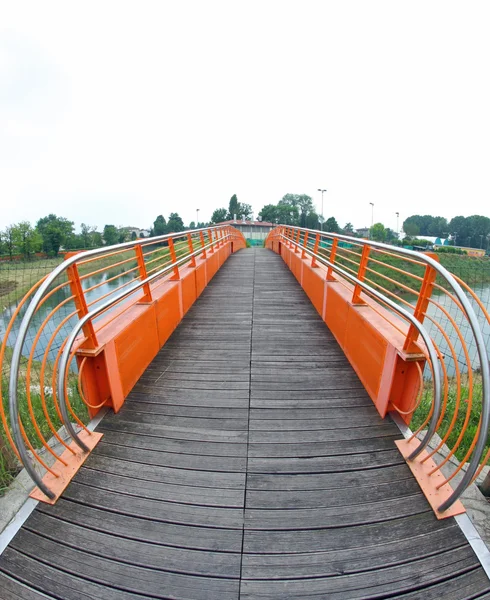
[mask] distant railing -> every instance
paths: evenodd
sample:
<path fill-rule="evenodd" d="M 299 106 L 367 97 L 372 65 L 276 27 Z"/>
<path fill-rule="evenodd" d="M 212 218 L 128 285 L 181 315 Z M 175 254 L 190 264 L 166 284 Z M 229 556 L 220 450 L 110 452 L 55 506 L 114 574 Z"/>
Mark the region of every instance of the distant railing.
<path fill-rule="evenodd" d="M 245 247 L 243 235 L 231 226 L 217 226 L 138 240 L 70 255 L 56 268 L 32 287 L 15 309 L 4 334 L 0 350 L 0 433 L 41 491 L 49 498 L 55 497 L 53 491 L 42 480 L 45 472 L 56 480 L 64 477 L 59 468 L 68 467 L 69 457 L 78 454 L 73 442 L 85 453 L 88 449 L 87 441 L 93 434 L 87 427 L 88 420 L 107 402 L 105 396 L 100 403 L 94 404 L 87 399 L 83 384 L 87 360 L 96 360 L 102 345 L 101 340 L 118 320 L 123 323 L 128 310 L 137 305 L 145 308 L 162 295 L 162 288 L 180 279 L 183 272 L 208 266 L 208 276 L 202 287 L 221 265 L 215 260 L 212 267 L 204 264 L 223 250 L 230 252 Z M 180 289 L 181 314 L 184 292 Z"/>
<path fill-rule="evenodd" d="M 279 226 L 269 234 L 265 245 L 282 254 L 281 245 L 311 267 L 321 267 L 324 280 L 342 288 L 352 307 L 367 305 L 379 317 L 402 335 L 403 346 L 399 351 L 410 361 L 410 355 L 422 352 L 428 363 L 424 373 L 418 364 L 419 384 L 415 402 L 403 409 L 390 401 L 390 410 L 397 411 L 415 430 L 408 440 L 414 449 L 409 453 L 408 463 L 421 455 L 421 463 L 436 462 L 426 475 L 436 480 L 435 489 L 439 489 L 451 481 L 465 467 L 464 474 L 452 493 L 439 507 L 440 512 L 447 510 L 461 495 L 468 485 L 476 479 L 490 455 L 488 432 L 490 420 L 490 379 L 488 354 L 481 328 L 490 324 L 489 313 L 471 288 L 440 265 L 435 254 L 421 253 L 363 239 L 289 226 Z M 441 468 L 451 466 L 454 455 L 459 457 L 459 466 L 453 467 L 449 477 L 441 476 Z M 485 322 L 479 322 L 473 306 L 478 306 Z M 441 459 L 440 451 L 446 452 Z"/>

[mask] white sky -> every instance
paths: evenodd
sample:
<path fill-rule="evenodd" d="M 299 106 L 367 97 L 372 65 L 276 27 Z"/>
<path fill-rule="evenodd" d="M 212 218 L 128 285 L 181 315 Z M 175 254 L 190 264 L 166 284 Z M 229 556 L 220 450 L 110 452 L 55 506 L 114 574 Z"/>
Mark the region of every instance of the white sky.
<path fill-rule="evenodd" d="M 311 1 L 154 1 L 0 1 L 0 227 L 25 219 L 33 222 L 51 212 L 81 223 L 150 226 L 157 215 L 178 211 L 187 224 L 200 208 L 200 220 L 208 220 L 214 208 L 226 206 L 233 192 L 257 213 L 265 203 L 275 203 L 286 193 L 307 193 L 320 205 L 319 187 L 326 188 L 324 215 L 358 227 L 371 224 L 371 202 L 375 203 L 373 219 L 395 229 L 397 210 L 401 220 L 414 213 L 452 215 L 490 214 L 490 1 Z"/>

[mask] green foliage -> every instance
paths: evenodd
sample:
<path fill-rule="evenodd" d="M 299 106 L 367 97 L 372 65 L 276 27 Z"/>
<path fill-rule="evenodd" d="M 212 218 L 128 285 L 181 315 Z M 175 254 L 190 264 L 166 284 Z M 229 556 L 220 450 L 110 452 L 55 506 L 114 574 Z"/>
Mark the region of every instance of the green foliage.
<path fill-rule="evenodd" d="M 153 224 L 152 235 L 155 236 L 159 236 L 164 235 L 168 232 L 167 225 L 166 221 L 163 215 L 158 215 Z"/>
<path fill-rule="evenodd" d="M 269 205 L 265 205 L 259 213 L 259 217 L 260 217 L 262 221 L 267 222 L 274 223 L 274 224 L 278 223 L 279 214 L 278 207 L 272 204 L 267 204 Z"/>
<path fill-rule="evenodd" d="M 119 233 L 117 228 L 114 225 L 108 224 L 104 226 L 104 228 L 102 236 L 104 241 L 106 245 L 114 245 L 118 243 L 119 237 Z"/>
<path fill-rule="evenodd" d="M 370 229 L 370 239 L 377 241 L 382 242 L 386 241 L 387 235 L 387 231 L 382 223 L 375 223 Z"/>
<path fill-rule="evenodd" d="M 32 228 L 31 224 L 29 222 L 23 221 L 13 227 L 13 236 L 16 252 L 22 255 L 24 259 L 29 259 L 33 254 L 41 249 L 42 243 L 42 239 L 38 231 Z"/>
<path fill-rule="evenodd" d="M 424 236 L 443 237 L 449 232 L 447 220 L 444 217 L 428 215 L 412 215 L 403 222 L 403 229 L 407 235 L 411 236 L 420 235 Z"/>
<path fill-rule="evenodd" d="M 36 228 L 42 238 L 42 247 L 45 253 L 49 256 L 57 256 L 61 247 L 69 236 L 74 233 L 74 223 L 63 217 L 58 217 L 53 214 L 49 214 L 48 216 L 40 219 L 36 224 Z"/>
<path fill-rule="evenodd" d="M 448 254 L 453 254 L 464 255 L 465 253 L 464 251 L 460 249 L 453 246 L 438 246 L 433 249 L 439 253 Z"/>
<path fill-rule="evenodd" d="M 182 218 L 176 213 L 171 213 L 167 225 L 167 233 L 179 232 L 185 230 L 185 227 Z"/>
<path fill-rule="evenodd" d="M 212 215 L 211 220 L 212 223 L 217 224 L 226 221 L 228 216 L 227 210 L 224 208 L 217 208 L 219 209 L 215 209 Z"/>
<path fill-rule="evenodd" d="M 347 222 L 343 229 L 343 233 L 346 235 L 350 235 L 350 236 L 354 235 L 354 228 L 352 223 L 351 222 Z"/>
<path fill-rule="evenodd" d="M 340 232 L 340 228 L 338 224 L 338 223 L 334 217 L 329 217 L 325 222 L 323 227 L 322 230 L 331 233 L 338 233 Z"/>
<path fill-rule="evenodd" d="M 225 220 L 231 220 L 235 218 L 235 215 L 237 220 L 242 219 L 250 219 L 252 215 L 252 210 L 251 205 L 239 202 L 235 193 L 230 199 L 228 213 Z M 212 222 L 218 222 L 217 220 Z"/>
<path fill-rule="evenodd" d="M 438 433 L 443 438 L 447 432 L 452 419 L 457 410 L 457 417 L 455 425 L 446 442 L 448 448 L 453 449 L 462 428 L 468 408 L 468 401 L 470 390 L 468 383 L 468 375 L 463 375 L 462 380 L 460 401 L 458 407 L 457 396 L 457 387 L 454 379 L 449 379 L 447 406 Z M 474 373 L 473 396 L 468 424 L 464 435 L 455 453 L 456 459 L 463 461 L 477 431 L 482 408 L 482 382 L 481 377 L 478 373 Z M 421 402 L 414 414 L 410 426 L 414 431 L 423 425 L 432 406 L 433 392 L 431 382 L 426 383 Z M 489 449 L 487 444 L 484 453 Z"/>

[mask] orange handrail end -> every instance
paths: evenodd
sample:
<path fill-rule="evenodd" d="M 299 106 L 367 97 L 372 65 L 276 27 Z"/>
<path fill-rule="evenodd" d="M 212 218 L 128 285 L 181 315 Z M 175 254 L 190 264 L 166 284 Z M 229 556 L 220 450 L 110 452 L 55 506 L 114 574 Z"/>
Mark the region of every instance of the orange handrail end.
<path fill-rule="evenodd" d="M 56 476 L 48 472 L 43 478 L 43 483 L 55 494 L 54 498 L 50 499 L 37 487 L 30 493 L 30 497 L 45 503 L 51 504 L 55 504 L 58 499 L 88 457 L 90 452 L 83 452 L 75 442 L 71 442 L 70 449 L 65 450 L 60 457 L 66 464 L 65 467 L 60 460 L 56 461 L 50 469 L 58 475 Z M 103 433 L 84 431 L 80 431 L 78 435 L 91 452 L 97 444 L 103 436 Z"/>
<path fill-rule="evenodd" d="M 432 458 L 428 456 L 428 452 L 424 449 L 414 460 L 407 460 L 412 453 L 420 444 L 419 440 L 412 438 L 410 439 L 396 440 L 395 443 L 417 481 L 438 519 L 443 519 L 465 513 L 466 511 L 462 503 L 458 500 L 453 503 L 450 508 L 441 513 L 438 509 L 453 493 L 453 488 L 447 483 L 445 483 L 445 477 L 437 468 L 436 464 Z"/>

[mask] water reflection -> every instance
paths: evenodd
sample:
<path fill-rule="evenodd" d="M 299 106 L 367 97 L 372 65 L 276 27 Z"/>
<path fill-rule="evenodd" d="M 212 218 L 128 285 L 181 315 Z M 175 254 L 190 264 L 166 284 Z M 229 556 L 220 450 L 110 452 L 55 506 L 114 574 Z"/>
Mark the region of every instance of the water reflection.
<path fill-rule="evenodd" d="M 53 334 L 56 334 L 49 351 L 49 359 L 54 360 L 63 341 L 70 333 L 78 320 L 74 300 L 69 300 L 71 293 L 69 286 L 65 286 L 48 297 L 32 319 L 24 346 L 23 353 L 25 357 L 29 355 L 36 336 L 53 309 L 63 304 L 55 314 L 45 324 L 36 346 L 34 360 L 41 360 Z M 83 280 L 82 284 L 84 289 L 88 289 L 94 286 L 98 286 L 86 293 L 86 300 L 90 310 L 100 305 L 101 302 L 109 298 L 102 298 L 120 286 L 135 281 L 134 275 L 138 272 L 129 274 L 121 272 L 121 269 L 112 269 L 109 271 L 95 274 Z M 5 308 L 0 315 L 0 337 L 2 341 L 7 327 L 17 307 L 17 304 Z M 27 311 L 28 305 L 25 305 L 20 311 L 8 338 L 7 346 L 13 347 L 17 338 L 21 321 Z M 137 297 L 142 292 L 136 291 L 129 298 Z M 61 325 L 59 332 L 55 330 Z"/>

